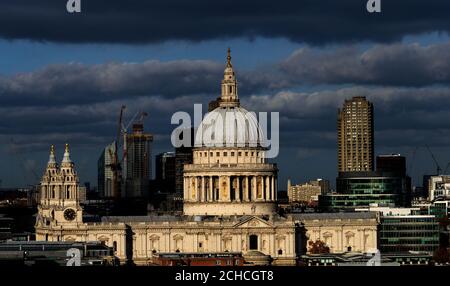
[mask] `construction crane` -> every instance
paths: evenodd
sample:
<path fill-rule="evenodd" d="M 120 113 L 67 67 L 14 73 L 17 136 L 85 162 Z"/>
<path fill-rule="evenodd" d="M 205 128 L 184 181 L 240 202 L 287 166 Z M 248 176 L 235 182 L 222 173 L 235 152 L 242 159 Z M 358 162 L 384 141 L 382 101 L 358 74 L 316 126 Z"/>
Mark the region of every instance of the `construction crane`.
<path fill-rule="evenodd" d="M 439 164 L 431 150 L 428 145 L 425 145 L 431 156 L 436 166 L 437 171 L 436 175 L 441 175 L 442 171 L 442 170 Z"/>
<path fill-rule="evenodd" d="M 122 131 L 121 129 L 123 140 L 123 145 L 122 154 L 123 154 L 121 162 L 123 163 L 124 184 L 124 188 L 126 189 L 127 177 L 126 179 L 127 173 L 127 157 L 128 153 L 127 138 L 128 130 L 132 123 L 138 123 L 143 124 L 144 117 L 148 115 L 146 112 L 138 111 L 133 116 L 126 125 L 124 123 L 122 126 Z M 139 115 L 139 119 L 135 120 L 137 119 Z"/>
<path fill-rule="evenodd" d="M 121 190 L 122 182 L 126 184 L 126 168 L 127 146 L 127 137 L 128 129 L 133 122 L 138 122 L 143 123 L 144 118 L 148 114 L 145 112 L 137 111 L 126 126 L 123 122 L 124 112 L 127 106 L 123 105 L 120 110 L 116 138 L 114 142 L 114 150 L 109 149 L 109 155 L 112 160 L 111 164 L 107 165 L 111 168 L 113 174 L 112 183 L 112 194 L 115 199 L 120 199 L 121 195 Z M 119 159 L 118 151 L 121 144 L 122 146 L 122 155 Z M 138 120 L 135 119 L 139 116 Z"/>
<path fill-rule="evenodd" d="M 127 146 L 127 138 L 128 130 L 132 123 L 138 123 L 143 124 L 144 119 L 148 114 L 145 112 L 139 111 L 135 113 L 128 123 L 129 124 L 123 125 L 122 126 L 123 146 L 123 156 L 122 161 L 126 162 L 126 158 L 128 153 Z M 139 119 L 137 121 L 136 119 L 139 115 Z"/>
<path fill-rule="evenodd" d="M 126 109 L 126 105 L 122 105 L 120 110 L 118 123 L 118 127 L 116 136 L 116 140 L 114 142 L 114 150 L 109 149 L 109 154 L 111 159 L 111 163 L 106 166 L 111 167 L 112 175 L 112 195 L 114 199 L 120 199 L 121 195 L 121 165 L 119 161 L 118 148 L 119 141 L 120 139 L 122 122 L 124 110 Z"/>

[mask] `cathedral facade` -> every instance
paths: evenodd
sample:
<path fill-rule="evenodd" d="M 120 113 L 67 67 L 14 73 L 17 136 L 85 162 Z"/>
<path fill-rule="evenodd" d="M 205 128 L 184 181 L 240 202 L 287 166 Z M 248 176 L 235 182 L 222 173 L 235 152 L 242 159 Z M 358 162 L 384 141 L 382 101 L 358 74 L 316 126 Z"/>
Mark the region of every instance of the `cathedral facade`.
<path fill-rule="evenodd" d="M 264 145 L 265 133 L 260 129 L 256 116 L 241 107 L 238 96 L 238 86 L 229 51 L 217 108 L 205 116 L 196 133 L 193 163 L 184 166 L 184 216 L 145 216 L 103 217 L 99 222 L 84 222 L 79 197 L 79 183 L 67 144 L 61 166 L 56 162 L 54 148 L 51 148 L 49 161 L 41 182 L 40 199 L 36 224 L 36 240 L 57 241 L 101 241 L 115 249 L 117 255 L 122 262 L 131 261 L 139 265 L 149 265 L 154 253 L 204 253 L 241 252 L 247 261 L 257 264 L 295 265 L 297 256 L 307 251 L 308 240 L 324 240 L 335 253 L 349 249 L 366 252 L 377 249 L 377 216 L 365 214 L 349 217 L 294 215 L 279 216 L 276 212 L 277 176 L 277 165 L 266 162 Z"/>

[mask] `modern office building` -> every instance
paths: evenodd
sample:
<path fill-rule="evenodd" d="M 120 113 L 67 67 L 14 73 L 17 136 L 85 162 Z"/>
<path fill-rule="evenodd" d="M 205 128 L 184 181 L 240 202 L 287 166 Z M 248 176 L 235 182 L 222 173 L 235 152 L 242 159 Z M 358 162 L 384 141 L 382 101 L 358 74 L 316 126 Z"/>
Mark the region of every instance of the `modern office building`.
<path fill-rule="evenodd" d="M 143 198 L 149 196 L 149 183 L 152 176 L 151 163 L 151 143 L 153 140 L 153 135 L 144 132 L 144 127 L 142 123 L 133 123 L 133 130 L 132 134 L 126 134 L 126 153 L 124 161 L 125 168 L 124 171 L 125 178 L 124 179 L 125 184 L 124 189 L 125 190 L 124 197 L 129 198 Z"/>
<path fill-rule="evenodd" d="M 113 163 L 115 150 L 116 146 L 115 141 L 105 147 L 102 152 L 98 160 L 98 191 L 101 196 L 106 197 L 113 197 L 113 171 L 111 167 L 111 163 Z"/>
<path fill-rule="evenodd" d="M 432 253 L 439 247 L 439 225 L 438 221 L 434 215 L 416 214 L 422 211 L 418 208 L 402 208 L 380 207 L 371 207 L 368 211 L 380 213 L 379 240 L 379 248 L 381 253 L 404 253 L 412 251 Z"/>
<path fill-rule="evenodd" d="M 409 206 L 410 202 L 410 181 L 407 177 L 393 176 L 389 173 L 371 172 L 346 172 L 341 174 L 336 180 L 336 187 L 337 193 L 322 195 L 319 198 L 319 205 L 321 209 L 328 210 L 346 209 L 350 210 L 374 204 L 378 204 L 396 206 Z"/>
<path fill-rule="evenodd" d="M 165 152 L 157 155 L 155 162 L 155 179 L 157 186 L 158 191 L 166 193 L 175 193 L 175 152 Z"/>
<path fill-rule="evenodd" d="M 337 126 L 338 132 L 338 172 L 359 171 L 374 171 L 374 136 L 373 113 L 373 104 L 362 97 L 358 96 L 346 101 L 341 109 L 338 110 L 338 122 Z"/>

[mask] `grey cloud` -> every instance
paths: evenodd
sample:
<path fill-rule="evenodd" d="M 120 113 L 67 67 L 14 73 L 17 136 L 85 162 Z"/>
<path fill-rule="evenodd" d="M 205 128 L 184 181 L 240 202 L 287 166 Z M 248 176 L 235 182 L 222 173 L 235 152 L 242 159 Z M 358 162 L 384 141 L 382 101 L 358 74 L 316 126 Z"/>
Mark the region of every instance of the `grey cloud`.
<path fill-rule="evenodd" d="M 369 84 L 411 86 L 422 86 L 436 84 L 450 84 L 450 42 L 423 46 L 416 44 L 375 45 L 367 50 L 362 50 L 356 46 L 340 48 L 333 50 L 320 50 L 308 48 L 303 48 L 296 51 L 280 64 L 280 68 L 290 79 L 293 83 L 332 84 Z"/>
<path fill-rule="evenodd" d="M 29 39 L 37 41 L 45 41 L 79 43 L 125 43 L 138 44 L 177 40 L 198 41 L 239 37 L 251 39 L 259 36 L 272 38 L 283 37 L 293 41 L 320 44 L 365 41 L 379 41 L 383 42 L 397 40 L 406 35 L 438 31 L 446 32 L 450 31 L 450 25 L 448 14 L 450 3 L 444 0 L 435 0 L 383 1 L 382 14 L 369 14 L 366 10 L 366 1 L 358 0 L 308 0 L 286 1 L 256 0 L 239 1 L 235 0 L 224 1 L 198 0 L 193 1 L 179 0 L 152 1 L 130 0 L 96 0 L 82 1 L 82 13 L 78 15 L 68 14 L 65 10 L 65 1 L 43 0 L 36 1 L 22 0 L 2 0 L 0 4 L 0 37 L 7 39 Z"/>
<path fill-rule="evenodd" d="M 208 92 L 219 92 L 218 81 L 223 71 L 223 65 L 209 61 L 184 60 L 165 62 L 152 60 L 139 63 L 108 63 L 89 66 L 77 63 L 50 65 L 36 71 L 0 78 L 0 102 L 4 105 L 22 105 L 26 104 L 35 105 L 53 105 L 86 102 L 98 102 L 120 98 L 133 97 L 145 95 L 161 95 L 171 97 Z"/>

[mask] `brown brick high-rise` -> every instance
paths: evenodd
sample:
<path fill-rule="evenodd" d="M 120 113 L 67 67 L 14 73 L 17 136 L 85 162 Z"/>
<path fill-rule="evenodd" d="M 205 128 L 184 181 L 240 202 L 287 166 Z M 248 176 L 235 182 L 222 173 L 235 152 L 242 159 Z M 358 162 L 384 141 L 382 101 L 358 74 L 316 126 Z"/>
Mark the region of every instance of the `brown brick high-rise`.
<path fill-rule="evenodd" d="M 373 104 L 364 97 L 353 97 L 352 99 L 346 100 L 342 108 L 338 110 L 338 172 L 361 171 L 374 171 L 374 151 Z"/>

